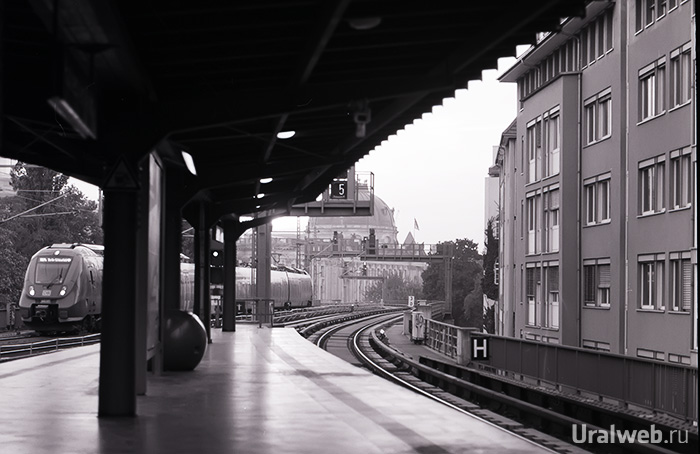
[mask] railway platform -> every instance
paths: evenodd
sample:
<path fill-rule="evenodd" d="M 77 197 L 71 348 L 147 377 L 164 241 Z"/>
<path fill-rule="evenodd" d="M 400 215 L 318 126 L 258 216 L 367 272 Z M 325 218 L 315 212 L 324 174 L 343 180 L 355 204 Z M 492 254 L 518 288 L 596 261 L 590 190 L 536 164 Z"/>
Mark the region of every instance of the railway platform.
<path fill-rule="evenodd" d="M 149 376 L 147 394 L 138 398 L 137 418 L 97 418 L 98 392 L 99 344 L 0 364 L 0 445 L 2 451 L 15 454 L 112 453 L 306 453 L 346 453 L 381 454 L 415 452 L 446 453 L 477 452 L 520 453 L 543 452 L 542 448 L 501 429 L 459 413 L 387 381 L 321 350 L 289 328 L 259 328 L 254 325 L 239 325 L 236 332 L 213 331 L 213 338 L 200 365 L 192 372 L 171 372 Z"/>

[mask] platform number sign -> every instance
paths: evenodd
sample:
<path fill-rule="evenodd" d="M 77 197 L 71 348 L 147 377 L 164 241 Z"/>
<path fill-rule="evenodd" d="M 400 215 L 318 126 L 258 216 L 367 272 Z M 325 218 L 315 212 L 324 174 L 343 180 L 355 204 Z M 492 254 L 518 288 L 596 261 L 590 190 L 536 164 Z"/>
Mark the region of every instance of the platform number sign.
<path fill-rule="evenodd" d="M 347 181 L 333 181 L 331 184 L 331 190 L 330 199 L 347 199 Z"/>
<path fill-rule="evenodd" d="M 488 338 L 484 337 L 471 337 L 471 360 L 489 360 L 489 347 Z"/>
<path fill-rule="evenodd" d="M 415 296 L 408 296 L 408 307 L 412 308 L 413 307 L 415 306 Z"/>

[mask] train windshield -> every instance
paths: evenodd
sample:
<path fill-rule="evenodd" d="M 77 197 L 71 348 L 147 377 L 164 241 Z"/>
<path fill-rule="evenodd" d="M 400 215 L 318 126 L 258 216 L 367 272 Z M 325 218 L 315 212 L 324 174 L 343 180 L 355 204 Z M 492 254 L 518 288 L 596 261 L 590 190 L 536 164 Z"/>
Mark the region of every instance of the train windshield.
<path fill-rule="evenodd" d="M 35 284 L 59 284 L 63 283 L 72 262 L 72 257 L 58 257 L 52 256 L 50 257 L 39 257 L 37 262 L 35 276 Z"/>

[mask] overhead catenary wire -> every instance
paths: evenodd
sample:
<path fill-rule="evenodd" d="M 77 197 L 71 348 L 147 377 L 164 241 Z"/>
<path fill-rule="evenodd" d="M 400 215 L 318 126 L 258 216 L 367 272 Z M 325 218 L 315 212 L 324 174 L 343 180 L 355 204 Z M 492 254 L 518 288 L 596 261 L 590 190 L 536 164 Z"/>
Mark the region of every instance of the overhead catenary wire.
<path fill-rule="evenodd" d="M 2 224 L 11 220 L 15 218 L 20 217 L 41 207 L 47 205 L 56 201 L 66 196 L 66 194 L 57 197 L 34 207 L 3 220 L 0 220 L 0 224 Z"/>

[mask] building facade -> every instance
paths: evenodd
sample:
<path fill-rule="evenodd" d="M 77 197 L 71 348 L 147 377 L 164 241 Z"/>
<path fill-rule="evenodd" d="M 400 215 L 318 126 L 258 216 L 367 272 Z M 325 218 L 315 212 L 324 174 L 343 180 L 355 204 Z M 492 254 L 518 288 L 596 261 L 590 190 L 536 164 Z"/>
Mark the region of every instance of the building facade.
<path fill-rule="evenodd" d="M 392 275 L 399 276 L 405 282 L 414 286 L 422 287 L 422 273 L 429 265 L 424 261 L 398 261 L 387 260 L 385 254 L 378 254 L 382 260 L 362 259 L 362 255 L 372 250 L 381 249 L 392 253 L 402 248 L 417 255 L 424 245 L 416 245 L 410 233 L 402 246 L 397 240 L 398 231 L 394 218 L 394 210 L 375 194 L 373 216 L 338 216 L 310 217 L 305 229 L 294 232 L 273 232 L 271 248 L 272 263 L 305 269 L 312 277 L 314 305 L 380 303 L 380 301 L 367 301 L 365 296 L 368 290 Z M 241 263 L 254 263 L 253 235 L 249 231 L 237 241 L 237 260 Z M 369 199 L 369 192 L 360 192 L 360 197 Z"/>
<path fill-rule="evenodd" d="M 519 108 L 515 126 L 503 134 L 496 162 L 500 167 L 501 295 L 497 324 L 499 334 L 697 366 L 697 265 L 696 166 L 695 19 L 694 1 L 635 0 L 615 2 L 590 2 L 585 17 L 563 19 L 560 32 L 545 35 L 502 76 L 501 81 L 518 83 Z"/>

